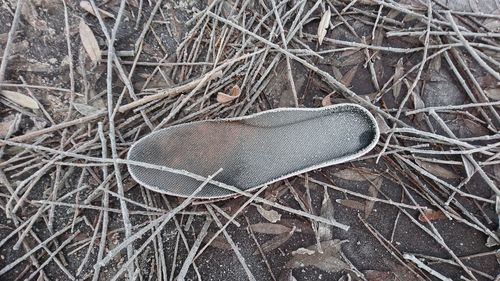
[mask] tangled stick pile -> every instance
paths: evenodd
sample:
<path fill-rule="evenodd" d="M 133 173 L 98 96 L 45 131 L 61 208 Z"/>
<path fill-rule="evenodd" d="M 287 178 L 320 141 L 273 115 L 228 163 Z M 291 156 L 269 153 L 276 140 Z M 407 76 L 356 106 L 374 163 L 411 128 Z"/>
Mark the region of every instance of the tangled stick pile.
<path fill-rule="evenodd" d="M 251 280 L 316 280 L 321 277 L 363 280 L 424 280 L 440 279 L 493 280 L 498 273 L 500 197 L 500 87 L 500 9 L 494 1 L 473 5 L 471 13 L 438 0 L 278 1 L 217 0 L 174 7 L 164 2 L 111 1 L 97 7 L 94 0 L 63 4 L 64 15 L 45 19 L 64 23 L 60 39 L 67 49 L 61 86 L 34 79 L 45 74 L 24 69 L 28 83 L 15 68 L 16 36 L 42 25 L 24 10 L 37 8 L 29 1 L 19 0 L 12 10 L 10 30 L 2 40 L 3 53 L 0 71 L 1 102 L 0 179 L 0 278 L 51 280 L 57 277 L 72 280 L 134 280 L 235 279 L 242 276 Z M 345 102 L 361 104 L 375 115 L 382 134 L 380 142 L 369 155 L 350 163 L 295 177 L 225 202 L 193 202 L 192 198 L 179 199 L 152 192 L 133 182 L 127 173 L 125 156 L 130 145 L 148 133 L 177 124 L 199 120 L 241 116 L 281 106 L 316 107 Z M 351 232 L 333 227 L 346 225 L 372 236 L 375 245 L 385 252 L 382 264 L 363 264 L 354 239 Z M 209 259 L 220 260 L 222 268 L 210 266 Z M 403 241 L 420 240 L 420 247 Z M 52 102 L 51 96 L 64 97 L 57 103 Z M 300 271 L 302 266 L 321 270 Z M 476 238 L 466 240 L 461 231 Z"/>

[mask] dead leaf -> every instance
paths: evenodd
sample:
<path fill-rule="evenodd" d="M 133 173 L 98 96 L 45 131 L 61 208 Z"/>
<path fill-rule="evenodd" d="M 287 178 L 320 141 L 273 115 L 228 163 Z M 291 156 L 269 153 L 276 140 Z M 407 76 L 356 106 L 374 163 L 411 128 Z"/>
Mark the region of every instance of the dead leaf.
<path fill-rule="evenodd" d="M 480 10 L 478 6 L 478 3 L 476 3 L 476 0 L 469 0 L 469 3 L 470 7 L 474 13 L 480 13 Z"/>
<path fill-rule="evenodd" d="M 498 32 L 500 29 L 500 20 L 491 18 L 490 18 L 486 20 L 485 19 L 484 23 L 483 23 L 485 27 L 493 31 L 494 32 Z"/>
<path fill-rule="evenodd" d="M 500 20 L 497 18 L 486 18 L 483 22 L 483 24 L 486 28 L 491 30 L 493 32 L 499 31 L 500 29 Z M 489 12 L 490 14 L 499 15 L 500 15 L 500 8 L 498 8 L 494 10 Z"/>
<path fill-rule="evenodd" d="M 279 223 L 285 226 L 286 226 L 291 229 L 291 228 L 295 227 L 295 232 L 298 232 L 310 234 L 314 234 L 314 232 L 311 226 L 311 222 L 295 219 L 281 219 Z"/>
<path fill-rule="evenodd" d="M 419 166 L 423 168 L 423 169 L 436 176 L 447 179 L 453 179 L 458 178 L 458 175 L 454 173 L 454 172 L 443 167 L 441 165 L 428 162 L 419 160 L 415 160 Z"/>
<path fill-rule="evenodd" d="M 412 95 L 414 103 L 414 109 L 420 109 L 425 107 L 425 104 L 419 93 L 418 93 L 414 91 L 413 90 Z"/>
<path fill-rule="evenodd" d="M 334 217 L 334 209 L 326 187 L 324 187 L 324 194 L 320 213 L 321 217 L 323 217 L 329 220 L 335 220 Z M 320 241 L 324 241 L 331 240 L 332 238 L 332 231 L 330 226 L 324 223 L 318 223 L 318 233 L 319 239 Z"/>
<path fill-rule="evenodd" d="M 399 96 L 401 91 L 401 87 L 402 85 L 400 80 L 398 83 L 398 80 L 402 77 L 404 73 L 404 69 L 403 58 L 400 58 L 397 63 L 395 69 L 395 71 L 393 79 L 394 83 L 393 88 L 393 94 L 395 99 L 397 99 Z"/>
<path fill-rule="evenodd" d="M 484 89 L 492 89 L 497 87 L 498 86 L 498 82 L 496 79 L 496 78 L 489 74 L 486 74 L 486 75 L 478 77 L 476 79 L 480 86 Z"/>
<path fill-rule="evenodd" d="M 336 92 L 333 92 L 329 94 L 323 98 L 321 102 L 323 107 L 324 107 L 332 105 L 331 96 Z"/>
<path fill-rule="evenodd" d="M 365 204 L 362 202 L 354 200 L 348 199 L 337 199 L 336 202 L 346 207 L 363 211 L 365 210 Z"/>
<path fill-rule="evenodd" d="M 19 122 L 20 118 L 16 118 L 16 115 L 12 115 L 7 115 L 0 123 L 0 138 L 4 138 L 8 133 L 12 126 L 13 129 L 13 132 L 11 133 L 15 133 L 18 129 Z M 16 123 L 18 124 L 13 124 Z"/>
<path fill-rule="evenodd" d="M 386 36 L 386 32 L 382 29 L 377 29 L 373 40 L 372 45 L 377 46 L 382 46 L 383 42 L 383 40 Z M 377 52 L 375 56 L 374 55 L 374 60 L 375 62 L 375 58 L 381 58 L 380 52 Z"/>
<path fill-rule="evenodd" d="M 80 37 L 84 48 L 90 58 L 94 64 L 96 64 L 100 61 L 102 54 L 101 50 L 100 49 L 96 38 L 94 34 L 88 25 L 82 20 L 81 20 L 79 28 Z"/>
<path fill-rule="evenodd" d="M 274 210 L 267 210 L 262 207 L 263 206 L 257 205 L 256 204 L 257 210 L 264 218 L 270 222 L 275 223 L 281 219 L 281 214 Z"/>
<path fill-rule="evenodd" d="M 446 218 L 446 215 L 440 210 L 425 209 L 423 212 L 425 215 L 425 217 L 421 212 L 418 218 L 420 222 L 426 222 L 443 219 Z"/>
<path fill-rule="evenodd" d="M 346 269 L 349 269 L 349 265 L 342 260 L 341 254 L 341 250 L 340 246 L 345 241 L 341 241 L 336 239 L 321 242 L 321 248 L 323 249 L 323 253 L 316 252 L 316 250 L 314 254 L 303 253 L 305 254 L 296 254 L 285 266 L 285 268 L 297 268 L 309 266 L 313 266 L 317 268 L 327 272 L 332 273 L 340 272 Z M 317 248 L 316 244 L 306 248 L 309 250 L 313 251 Z"/>
<path fill-rule="evenodd" d="M 368 180 L 374 180 L 379 177 L 370 170 L 365 168 L 346 168 L 348 169 L 341 170 L 332 174 L 335 176 L 345 180 L 350 180 L 360 182 Z"/>
<path fill-rule="evenodd" d="M 461 118 L 456 120 L 462 120 L 461 128 L 460 126 L 459 131 L 459 137 L 476 136 L 480 136 L 489 134 L 489 130 L 487 129 L 483 123 L 480 123 L 474 120 L 463 118 Z"/>
<path fill-rule="evenodd" d="M 0 93 L 2 95 L 7 99 L 21 106 L 32 109 L 39 109 L 39 107 L 36 101 L 32 98 L 26 95 L 17 92 L 5 90 L 1 90 Z"/>
<path fill-rule="evenodd" d="M 95 16 L 96 16 L 96 14 L 90 2 L 86 1 L 81 1 L 80 3 L 80 7 L 89 13 Z M 106 11 L 99 8 L 98 9 L 98 10 L 102 18 L 114 18 L 114 15 Z"/>
<path fill-rule="evenodd" d="M 137 0 L 129 0 L 128 3 L 130 5 L 136 8 L 140 7 L 139 6 L 139 1 Z"/>
<path fill-rule="evenodd" d="M 500 87 L 496 87 L 498 88 L 488 89 L 484 90 L 485 94 L 490 98 L 496 100 L 500 100 Z"/>
<path fill-rule="evenodd" d="M 0 122 L 0 138 L 5 138 L 6 134 L 7 135 L 10 128 L 12 124 L 13 120 L 10 120 L 10 122 L 8 121 L 4 121 Z"/>
<path fill-rule="evenodd" d="M 88 105 L 74 102 L 73 105 L 76 110 L 81 114 L 85 116 L 88 116 L 104 110 L 97 108 L 93 106 Z"/>
<path fill-rule="evenodd" d="M 334 76 L 335 79 L 340 80 L 342 79 L 343 75 L 341 72 L 336 66 L 332 65 L 332 72 Z"/>
<path fill-rule="evenodd" d="M 37 9 L 32 2 L 33 1 L 25 1 L 24 5 L 22 5 L 21 12 L 22 15 L 26 22 L 32 26 L 35 29 L 39 31 L 44 31 L 48 30 L 48 26 L 46 21 L 40 19 L 38 14 Z"/>
<path fill-rule="evenodd" d="M 376 120 L 381 134 L 385 134 L 386 133 L 391 129 L 383 117 L 379 116 L 381 115 L 377 113 L 375 116 L 375 118 Z"/>
<path fill-rule="evenodd" d="M 285 243 L 290 239 L 294 232 L 295 231 L 295 227 L 289 231 L 289 232 L 278 235 L 271 239 L 263 243 L 261 246 L 262 251 L 265 253 L 269 252 L 279 247 Z M 253 255 L 257 255 L 259 252 L 259 250 L 256 250 L 253 254 Z"/>
<path fill-rule="evenodd" d="M 485 246 L 490 247 L 494 247 L 500 245 L 499 241 L 498 241 L 494 238 L 492 236 L 488 236 L 487 240 L 485 244 Z M 500 235 L 500 230 L 497 229 L 495 232 L 498 238 Z M 496 196 L 497 200 L 496 199 L 497 203 L 500 201 L 498 196 Z M 498 212 L 497 213 L 498 215 Z"/>
<path fill-rule="evenodd" d="M 434 68 L 435 73 L 440 73 L 441 68 L 442 64 L 442 62 L 441 55 L 437 55 L 434 59 L 432 59 L 431 65 L 433 70 Z"/>
<path fill-rule="evenodd" d="M 329 8 L 328 6 L 328 8 L 322 16 L 320 22 L 318 26 L 317 37 L 318 35 L 318 42 L 321 47 L 321 45 L 322 43 L 329 27 L 331 20 L 331 12 Z"/>
<path fill-rule="evenodd" d="M 348 55 L 345 60 L 338 59 L 333 61 L 334 66 L 343 67 L 351 66 L 353 65 L 357 65 L 365 61 L 366 57 L 364 53 L 358 51 L 351 55 Z M 338 58 L 343 58 L 343 56 L 342 56 Z"/>
<path fill-rule="evenodd" d="M 231 250 L 232 248 L 231 246 L 223 236 L 219 235 L 211 242 L 210 246 L 216 248 L 226 250 Z M 214 234 L 215 233 L 208 232 L 206 236 L 202 240 L 206 243 L 211 240 Z"/>
<path fill-rule="evenodd" d="M 339 58 L 348 58 L 354 55 L 359 55 L 362 53 L 358 50 L 360 49 L 353 49 L 349 50 L 343 51 L 339 53 Z"/>
<path fill-rule="evenodd" d="M 253 224 L 249 226 L 250 229 L 255 232 L 260 233 L 276 235 L 284 233 L 287 233 L 291 231 L 291 228 L 288 227 L 280 224 L 266 223 L 256 223 L 258 224 Z"/>
<path fill-rule="evenodd" d="M 352 83 L 354 77 L 358 69 L 358 66 L 355 66 L 345 74 L 344 75 L 340 81 L 343 84 L 347 87 L 350 87 Z"/>
<path fill-rule="evenodd" d="M 233 5 L 232 1 L 222 1 L 222 10 L 221 8 L 222 15 L 226 18 L 230 18 L 236 11 L 235 7 L 234 9 L 234 3 Z"/>
<path fill-rule="evenodd" d="M 231 96 L 236 97 L 234 96 L 238 97 L 240 95 L 241 91 L 240 87 L 236 84 L 231 88 Z"/>
<path fill-rule="evenodd" d="M 395 19 L 400 13 L 401 12 L 395 9 L 391 9 L 387 15 L 386 17 L 390 19 Z"/>
<path fill-rule="evenodd" d="M 238 85 L 234 85 L 231 89 L 231 91 L 230 95 L 228 95 L 222 92 L 219 92 L 217 95 L 217 101 L 222 104 L 228 103 L 236 99 L 240 96 L 241 92 L 241 90 L 239 86 Z"/>
<path fill-rule="evenodd" d="M 382 186 L 383 178 L 380 177 L 376 179 L 370 185 L 368 192 L 370 196 L 376 198 L 381 187 Z M 364 208 L 365 215 L 365 219 L 367 219 L 371 213 L 373 209 L 375 202 L 376 201 L 371 200 L 367 200 L 365 203 L 365 210 Z"/>
<path fill-rule="evenodd" d="M 406 15 L 402 20 L 403 23 L 407 23 L 411 21 L 413 21 L 419 19 L 419 17 L 413 14 L 406 14 Z"/>

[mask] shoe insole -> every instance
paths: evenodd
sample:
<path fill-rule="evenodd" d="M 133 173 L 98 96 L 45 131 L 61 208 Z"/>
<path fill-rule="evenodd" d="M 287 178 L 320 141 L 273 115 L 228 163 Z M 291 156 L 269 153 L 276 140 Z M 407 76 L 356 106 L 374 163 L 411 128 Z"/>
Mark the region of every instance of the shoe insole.
<path fill-rule="evenodd" d="M 128 156 L 129 160 L 158 165 L 181 171 L 186 171 L 206 178 L 222 168 L 221 172 L 214 177 L 213 181 L 232 186 L 247 191 L 295 175 L 323 167 L 348 161 L 365 154 L 375 146 L 379 136 L 378 128 L 375 119 L 366 109 L 354 104 L 342 104 L 319 108 L 283 108 L 262 112 L 247 116 L 234 118 L 193 122 L 174 126 L 151 133 L 134 144 L 130 149 Z M 129 164 L 128 168 L 133 178 L 142 185 L 156 191 L 182 197 L 190 196 L 203 181 L 187 175 Z M 200 198 L 216 198 L 234 195 L 233 192 L 209 182 L 195 197 Z"/>

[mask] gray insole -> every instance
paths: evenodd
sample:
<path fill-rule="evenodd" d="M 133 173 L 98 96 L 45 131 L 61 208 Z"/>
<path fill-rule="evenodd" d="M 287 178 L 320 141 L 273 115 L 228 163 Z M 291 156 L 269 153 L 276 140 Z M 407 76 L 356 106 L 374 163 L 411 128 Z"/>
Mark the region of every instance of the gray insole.
<path fill-rule="evenodd" d="M 134 145 L 129 153 L 129 159 L 186 171 L 205 177 L 214 173 L 221 167 L 222 171 L 213 180 L 245 190 L 251 189 L 284 177 L 349 160 L 373 144 L 379 136 L 373 117 L 366 110 L 354 105 L 346 104 L 317 109 L 282 109 L 278 111 L 269 111 L 239 119 L 229 119 L 202 121 L 175 126 L 155 132 L 143 138 Z M 200 185 L 200 181 L 187 176 L 133 165 L 129 165 L 129 170 L 136 180 L 147 187 L 151 187 L 156 190 L 179 196 L 187 197 Z M 226 196 L 234 193 L 209 183 L 196 197 L 205 198 Z"/>

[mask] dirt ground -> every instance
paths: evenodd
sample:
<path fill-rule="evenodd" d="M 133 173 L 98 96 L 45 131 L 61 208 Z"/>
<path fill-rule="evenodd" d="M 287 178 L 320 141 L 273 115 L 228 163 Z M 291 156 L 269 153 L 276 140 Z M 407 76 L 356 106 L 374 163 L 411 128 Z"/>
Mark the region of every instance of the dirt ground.
<path fill-rule="evenodd" d="M 14 101 L 0 94 L 0 138 L 13 143 L 0 142 L 0 280 L 182 280 L 221 280 L 491 280 L 500 280 L 499 230 L 500 195 L 492 186 L 500 187 L 499 103 L 465 108 L 444 106 L 498 102 L 500 90 L 495 74 L 500 70 L 500 3 L 496 1 L 349 1 L 163 1 L 156 10 L 154 1 L 126 0 L 114 47 L 117 60 L 110 63 L 113 74 L 108 82 L 108 39 L 120 10 L 120 0 L 96 1 L 108 31 L 104 32 L 88 1 L 24 0 L 14 39 L 6 58 L 5 51 L 16 12 L 16 0 L 0 0 L 0 48 L 8 62 L 0 88 L 19 94 Z M 368 108 L 376 117 L 383 135 L 375 149 L 366 156 L 347 163 L 320 169 L 270 185 L 260 196 L 278 204 L 351 226 L 347 231 L 299 215 L 249 201 L 245 196 L 214 202 L 195 201 L 162 226 L 158 220 L 185 200 L 152 192 L 133 182 L 123 164 L 118 170 L 122 180 L 118 185 L 113 165 L 106 166 L 95 159 L 103 158 L 97 122 L 103 122 L 108 158 L 112 158 L 112 137 L 118 157 L 124 158 L 130 145 L 156 128 L 192 121 L 245 115 L 279 107 L 318 107 L 352 101 Z M 201 77 L 215 66 L 238 56 L 242 53 L 263 52 L 223 69 L 223 76 L 196 91 L 185 91 L 115 115 L 116 137 L 109 134 L 108 103 L 123 105 Z M 455 19 L 494 73 L 479 65 L 456 34 L 431 35 L 428 43 L 424 30 L 454 32 L 443 10 L 456 10 Z M 323 44 L 318 45 L 318 27 L 329 10 L 332 14 Z M 229 93 L 238 84 L 242 93 L 228 104 L 221 103 L 217 93 Z M 396 118 L 421 134 L 390 131 Z M 304 19 L 299 30 L 285 47 L 281 37 L 293 33 L 294 22 Z M 288 55 L 286 49 L 318 68 L 318 72 Z M 432 3 L 434 24 L 426 24 L 427 4 Z M 234 22 L 260 37 L 231 28 L 228 22 Z M 396 32 L 422 31 L 420 36 L 389 35 Z M 420 71 L 411 69 L 433 54 Z M 275 12 L 285 21 L 282 35 Z M 56 125 L 74 121 L 73 125 L 51 130 Z M 321 71 L 344 85 L 335 86 Z M 178 114 L 170 113 L 186 99 Z M 432 106 L 442 119 L 432 118 Z M 216 220 L 229 225 L 222 231 Z M 77 152 L 79 157 L 60 153 Z M 420 108 L 422 113 L 406 114 Z M 35 100 L 36 108 L 28 106 Z"/>

